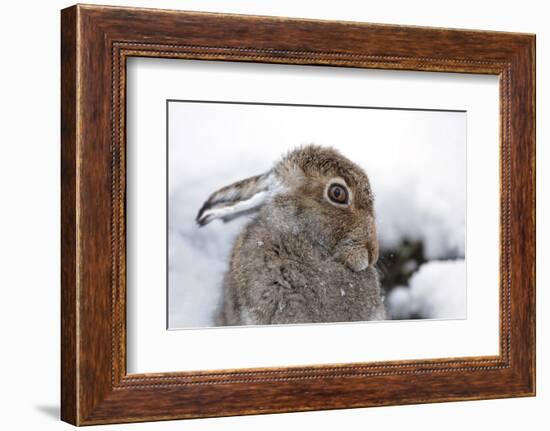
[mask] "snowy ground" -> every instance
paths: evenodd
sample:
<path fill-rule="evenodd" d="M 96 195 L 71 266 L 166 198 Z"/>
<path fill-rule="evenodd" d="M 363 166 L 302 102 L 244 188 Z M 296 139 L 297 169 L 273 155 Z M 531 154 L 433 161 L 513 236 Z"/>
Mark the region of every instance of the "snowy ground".
<path fill-rule="evenodd" d="M 441 261 L 433 260 L 422 265 L 413 275 L 409 281 L 408 286 L 397 286 L 391 292 L 388 298 L 390 317 L 394 319 L 406 319 L 412 315 L 423 316 L 431 318 L 442 318 L 449 319 L 465 317 L 466 303 L 466 295 L 465 264 L 463 259 Z"/>
<path fill-rule="evenodd" d="M 169 320 L 171 328 L 212 326 L 213 313 L 221 295 L 221 281 L 226 268 L 233 241 L 247 220 L 236 220 L 227 224 L 217 221 L 199 229 L 194 221 L 198 209 L 211 192 L 234 181 L 266 171 L 288 149 L 306 143 L 335 146 L 346 156 L 363 167 L 369 176 L 376 196 L 375 204 L 381 249 L 393 249 L 404 239 L 422 241 L 427 262 L 417 269 L 406 286 L 398 286 L 385 298 L 391 318 L 409 318 L 414 315 L 429 318 L 460 318 L 466 315 L 465 250 L 466 146 L 466 114 L 458 112 L 434 112 L 422 111 L 234 105 L 171 102 L 169 108 Z"/>

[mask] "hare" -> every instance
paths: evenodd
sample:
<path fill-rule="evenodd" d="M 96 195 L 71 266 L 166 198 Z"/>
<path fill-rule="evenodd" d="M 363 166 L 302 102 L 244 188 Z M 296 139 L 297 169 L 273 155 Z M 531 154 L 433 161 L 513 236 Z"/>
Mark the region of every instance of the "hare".
<path fill-rule="evenodd" d="M 224 277 L 223 299 L 217 321 L 218 325 L 257 325 L 378 320 L 386 318 L 378 274 L 375 265 L 379 255 L 373 207 L 373 195 L 367 175 L 362 169 L 332 148 L 309 145 L 295 149 L 284 156 L 268 172 L 233 183 L 214 192 L 199 210 L 196 220 L 201 227 L 216 219 L 227 221 L 245 214 L 256 214 L 239 235 L 233 247 L 228 271 Z"/>

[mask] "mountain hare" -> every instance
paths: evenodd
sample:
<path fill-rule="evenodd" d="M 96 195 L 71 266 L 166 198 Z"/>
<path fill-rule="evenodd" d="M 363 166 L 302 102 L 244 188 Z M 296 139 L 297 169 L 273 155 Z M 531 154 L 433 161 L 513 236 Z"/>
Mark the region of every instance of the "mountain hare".
<path fill-rule="evenodd" d="M 229 268 L 224 281 L 223 301 L 217 323 L 221 325 L 252 325 L 360 321 L 385 319 L 385 314 L 378 274 L 374 266 L 378 258 L 378 246 L 373 208 L 373 195 L 367 175 L 362 169 L 332 148 L 309 145 L 291 151 L 265 173 L 233 183 L 214 192 L 203 205 L 196 218 L 198 225 L 203 226 L 215 219 L 229 220 L 245 214 L 257 214 L 238 236 L 232 251 Z"/>

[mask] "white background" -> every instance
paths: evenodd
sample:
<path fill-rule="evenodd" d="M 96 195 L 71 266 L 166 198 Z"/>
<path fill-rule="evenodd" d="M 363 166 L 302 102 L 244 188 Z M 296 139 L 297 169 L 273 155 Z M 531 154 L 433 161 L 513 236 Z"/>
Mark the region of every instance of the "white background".
<path fill-rule="evenodd" d="M 390 72 L 274 65 L 224 64 L 157 59 L 135 59 L 129 64 L 128 85 L 128 264 L 128 373 L 254 367 L 471 356 L 489 356 L 498 354 L 498 204 L 499 176 L 498 79 L 488 76 L 395 71 Z M 253 328 L 217 328 L 171 331 L 165 329 L 166 226 L 165 197 L 166 165 L 164 146 L 166 127 L 165 100 L 170 97 L 178 99 L 264 100 L 289 103 L 384 106 L 466 110 L 468 119 L 467 126 L 457 113 L 447 113 L 340 109 L 330 113 L 330 118 L 350 135 L 323 125 L 316 130 L 316 122 L 329 123 L 318 115 L 312 125 L 303 113 L 299 122 L 302 135 L 315 140 L 331 139 L 350 158 L 365 166 L 379 200 L 383 191 L 377 171 L 386 160 L 376 159 L 376 145 L 392 146 L 392 134 L 386 131 L 388 127 L 400 128 L 393 138 L 409 149 L 396 148 L 414 173 L 413 179 L 394 174 L 403 184 L 387 194 L 399 193 L 405 187 L 412 196 L 419 169 L 423 171 L 423 192 L 445 186 L 439 171 L 430 177 L 430 160 L 426 161 L 420 145 L 427 146 L 429 157 L 452 157 L 463 178 L 455 188 L 464 192 L 465 168 L 467 163 L 468 198 L 466 251 L 468 295 L 467 319 L 402 322 L 395 321 L 317 325 L 282 325 Z M 233 144 L 230 133 L 217 118 L 210 125 L 202 118 L 187 118 L 226 138 L 216 144 L 235 148 L 240 169 L 255 165 L 243 177 L 252 176 L 264 161 L 242 147 L 250 142 L 260 141 L 265 153 L 282 151 L 278 138 L 244 137 L 240 144 Z M 214 148 L 215 160 L 206 161 L 190 149 L 185 155 L 204 168 L 195 182 L 208 184 L 204 171 L 217 161 L 216 169 L 223 169 L 226 162 L 231 167 L 231 157 Z M 406 198 L 400 198 L 400 210 L 408 213 L 408 222 L 414 224 L 414 208 L 407 207 Z M 434 193 L 427 199 L 443 207 L 442 195 L 455 193 L 453 189 Z M 183 203 L 191 208 L 191 225 L 200 201 L 194 204 L 191 194 Z M 380 241 L 387 229 L 382 222 L 392 217 L 378 217 L 378 230 Z M 180 102 L 180 116 L 169 115 L 171 134 L 177 119 L 185 116 Z M 370 125 L 368 115 L 377 115 L 375 122 L 382 125 L 383 134 Z M 463 203 L 447 213 L 442 217 L 449 219 L 464 208 Z M 417 222 L 437 224 L 424 212 Z M 454 145 L 462 149 L 461 157 L 446 149 Z M 170 147 L 171 164 L 178 155 L 177 147 Z M 446 282 L 439 290 L 464 287 Z M 393 169 L 401 169 L 398 156 L 393 156 Z M 460 136 L 458 145 L 450 141 L 448 135 Z M 208 147 L 217 148 L 212 138 L 202 138 L 208 140 Z M 444 168 L 446 175 L 453 176 L 453 168 Z M 265 134 L 270 134 L 269 123 L 264 121 Z M 369 343 L 356 343 L 357 339 L 367 339 Z M 181 126 L 182 133 L 194 129 Z M 408 129 L 406 118 L 415 125 Z M 193 271 L 198 259 L 192 257 Z M 396 123 L 387 126 L 389 117 Z M 204 197 L 212 190 L 203 190 Z M 193 278 L 188 284 L 198 284 Z"/>
<path fill-rule="evenodd" d="M 2 338 L 0 400 L 2 404 L 1 427 L 9 430 L 28 429 L 52 430 L 72 428 L 57 420 L 59 404 L 59 56 L 59 9 L 71 3 L 55 1 L 10 2 L 3 5 L 0 28 L 3 52 L 0 84 L 1 128 L 0 178 L 2 202 L 0 229 L 1 288 L 4 296 L 1 302 Z M 312 2 L 292 0 L 238 1 L 234 0 L 152 1 L 115 2 L 128 5 L 333 19 L 343 19 L 386 23 L 533 32 L 537 32 L 538 195 L 537 276 L 538 398 L 515 399 L 259 416 L 100 427 L 96 429 L 199 430 L 309 428 L 316 429 L 350 429 L 467 430 L 488 427 L 500 430 L 545 429 L 550 419 L 548 407 L 550 401 L 549 346 L 548 318 L 549 298 L 544 288 L 548 281 L 548 272 L 542 263 L 549 260 L 550 232 L 542 220 L 550 218 L 549 178 L 550 152 L 548 145 L 550 102 L 548 59 L 550 31 L 544 1 L 464 1 L 453 3 L 430 1 L 360 2 L 351 0 Z"/>

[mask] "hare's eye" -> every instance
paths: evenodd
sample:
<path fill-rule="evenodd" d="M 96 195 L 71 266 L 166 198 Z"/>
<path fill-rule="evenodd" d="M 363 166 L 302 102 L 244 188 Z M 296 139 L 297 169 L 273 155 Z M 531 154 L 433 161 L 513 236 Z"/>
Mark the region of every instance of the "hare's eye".
<path fill-rule="evenodd" d="M 342 185 L 337 183 L 332 183 L 329 187 L 327 192 L 329 199 L 335 203 L 340 204 L 348 204 L 348 192 L 346 188 Z"/>

